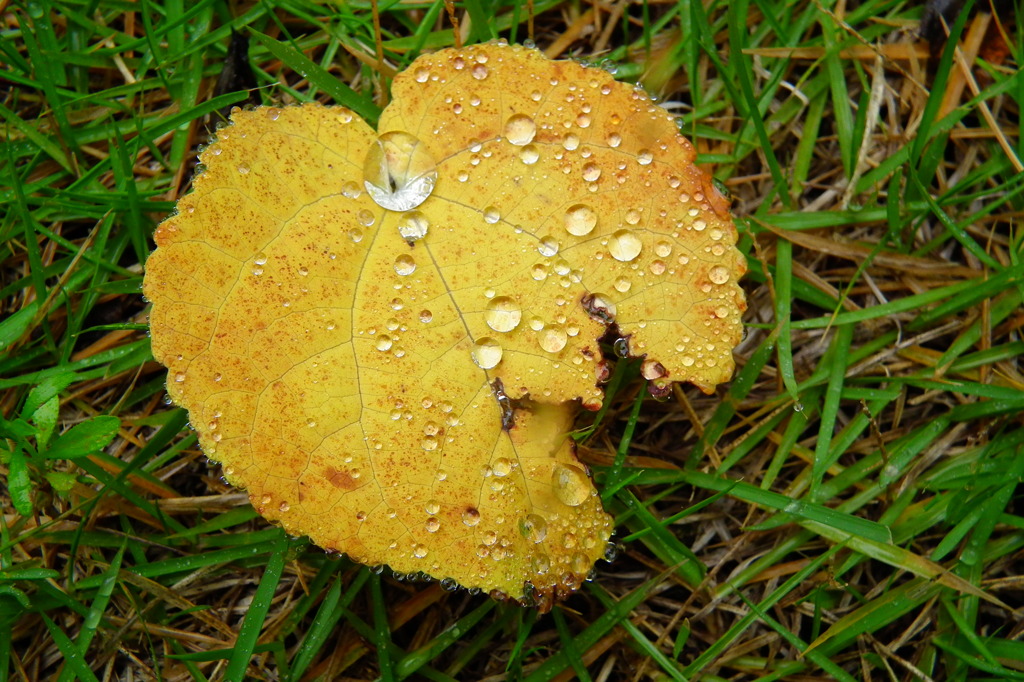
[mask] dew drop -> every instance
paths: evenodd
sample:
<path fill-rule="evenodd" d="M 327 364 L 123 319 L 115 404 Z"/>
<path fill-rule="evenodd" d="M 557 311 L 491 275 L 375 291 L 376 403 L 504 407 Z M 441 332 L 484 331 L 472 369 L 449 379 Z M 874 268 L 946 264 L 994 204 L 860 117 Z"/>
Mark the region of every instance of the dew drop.
<path fill-rule="evenodd" d="M 541 348 L 546 351 L 552 353 L 556 353 L 562 350 L 567 344 L 568 336 L 565 330 L 559 325 L 551 325 L 541 330 L 538 335 L 538 340 Z"/>
<path fill-rule="evenodd" d="M 539 159 L 540 154 L 536 146 L 532 144 L 526 144 L 520 152 L 520 160 L 527 165 L 534 165 Z"/>
<path fill-rule="evenodd" d="M 372 200 L 383 208 L 396 211 L 408 211 L 422 204 L 431 195 L 437 180 L 436 163 L 419 139 L 405 132 L 393 131 L 381 135 L 368 151 L 364 163 L 364 185 Z"/>
<path fill-rule="evenodd" d="M 622 293 L 628 292 L 631 287 L 631 281 L 624 277 L 620 277 L 615 280 L 614 286 L 616 290 Z"/>
<path fill-rule="evenodd" d="M 478 525 L 481 517 L 479 512 L 476 508 L 470 507 L 465 510 L 462 515 L 463 523 L 467 526 L 472 527 Z"/>
<path fill-rule="evenodd" d="M 729 270 L 723 266 L 714 266 L 709 272 L 709 279 L 716 284 L 725 284 L 729 279 Z"/>
<path fill-rule="evenodd" d="M 542 281 L 548 276 L 547 267 L 544 263 L 537 263 L 532 266 L 531 271 L 531 275 L 534 280 L 538 281 Z"/>
<path fill-rule="evenodd" d="M 420 321 L 425 324 L 431 322 L 433 316 L 430 310 L 425 309 L 419 312 L 419 318 Z"/>
<path fill-rule="evenodd" d="M 519 146 L 524 146 L 533 141 L 537 131 L 537 126 L 533 119 L 523 114 L 515 114 L 506 121 L 504 132 L 505 137 L 511 144 Z"/>
<path fill-rule="evenodd" d="M 565 216 L 565 228 L 571 234 L 577 236 L 584 236 L 588 234 L 595 228 L 597 221 L 597 214 L 590 206 L 583 204 L 577 204 L 567 209 Z"/>
<path fill-rule="evenodd" d="M 522 317 L 521 309 L 514 299 L 506 296 L 500 296 L 489 301 L 485 315 L 485 321 L 490 328 L 498 332 L 510 332 L 518 326 Z"/>
<path fill-rule="evenodd" d="M 416 264 L 414 259 L 409 254 L 402 254 L 395 259 L 394 264 L 394 269 L 398 275 L 403 276 L 411 275 L 416 269 Z"/>
<path fill-rule="evenodd" d="M 569 134 L 565 136 L 563 142 L 563 146 L 567 151 L 572 151 L 578 148 L 580 143 L 580 140 L 578 136 L 574 134 Z"/>
<path fill-rule="evenodd" d="M 477 340 L 471 352 L 471 356 L 475 364 L 482 369 L 487 370 L 491 369 L 498 365 L 502 358 L 503 350 L 499 343 L 490 337 L 484 337 Z"/>
<path fill-rule="evenodd" d="M 655 275 L 660 275 L 664 273 L 666 269 L 666 266 L 664 262 L 660 260 L 655 260 L 650 263 L 649 268 L 651 273 Z"/>
<path fill-rule="evenodd" d="M 607 324 L 611 322 L 615 317 L 617 313 L 617 307 L 606 294 L 600 293 L 596 293 L 585 296 L 582 300 L 585 309 L 592 318 L 597 319 Z"/>
<path fill-rule="evenodd" d="M 611 133 L 608 137 L 607 141 L 609 146 L 613 148 L 619 147 L 622 141 L 622 139 L 620 135 L 616 133 Z"/>
<path fill-rule="evenodd" d="M 626 223 L 633 225 L 637 225 L 640 221 L 642 216 L 640 211 L 636 209 L 631 209 L 626 212 L 625 219 Z"/>
<path fill-rule="evenodd" d="M 652 359 L 645 359 L 641 366 L 641 374 L 646 380 L 653 381 L 668 376 L 668 370 L 659 362 Z"/>
<path fill-rule="evenodd" d="M 412 242 L 423 238 L 427 234 L 429 226 L 429 222 L 424 214 L 418 211 L 410 211 L 403 214 L 398 221 L 397 227 L 400 235 L 408 242 Z"/>
<path fill-rule="evenodd" d="M 536 514 L 528 514 L 520 520 L 519 525 L 520 532 L 524 538 L 533 543 L 537 544 L 541 542 L 546 538 L 548 529 L 547 524 L 543 517 Z"/>
<path fill-rule="evenodd" d="M 342 187 L 342 195 L 347 198 L 355 199 L 361 196 L 362 192 L 358 185 L 354 182 L 348 181 Z"/>
<path fill-rule="evenodd" d="M 581 505 L 591 496 L 592 488 L 588 477 L 585 471 L 575 464 L 559 464 L 554 467 L 552 475 L 552 484 L 555 495 L 560 501 L 569 506 L 575 507 Z"/>
<path fill-rule="evenodd" d="M 358 212 L 357 217 L 357 221 L 364 226 L 368 227 L 373 225 L 375 221 L 374 215 L 370 211 L 363 209 Z"/>
<path fill-rule="evenodd" d="M 393 344 L 393 340 L 390 336 L 385 334 L 379 337 L 376 342 L 376 348 L 380 351 L 386 351 L 390 350 Z"/>
<path fill-rule="evenodd" d="M 426 531 L 432 533 L 436 533 L 440 528 L 440 520 L 436 517 L 429 517 L 425 523 L 425 527 Z"/>
<path fill-rule="evenodd" d="M 497 459 L 491 464 L 492 474 L 497 477 L 504 477 L 510 474 L 512 470 L 512 462 L 506 458 L 502 457 Z"/>
<path fill-rule="evenodd" d="M 538 248 L 538 252 L 545 257 L 553 257 L 559 252 L 559 243 L 552 236 L 546 236 L 541 239 Z"/>
<path fill-rule="evenodd" d="M 608 244 L 611 255 L 617 260 L 624 262 L 628 262 L 633 260 L 638 256 L 642 249 L 643 244 L 640 238 L 630 230 L 622 229 L 613 234 Z"/>
<path fill-rule="evenodd" d="M 637 157 L 637 162 L 641 165 L 647 165 L 651 164 L 653 160 L 653 156 L 650 151 L 645 149 L 646 150 L 640 150 Z"/>
<path fill-rule="evenodd" d="M 654 250 L 657 256 L 664 258 L 670 256 L 672 251 L 672 246 L 669 242 L 663 241 L 659 241 L 655 246 Z"/>
<path fill-rule="evenodd" d="M 485 208 L 483 215 L 485 222 L 492 224 L 497 223 L 500 219 L 500 213 L 496 207 L 492 206 L 489 206 Z"/>
<path fill-rule="evenodd" d="M 418 558 L 425 558 L 428 553 L 427 546 L 420 544 L 415 544 L 413 550 L 413 555 Z"/>
<path fill-rule="evenodd" d="M 483 64 L 477 64 L 472 67 L 471 72 L 474 79 L 479 80 L 483 80 L 487 78 L 488 74 L 488 70 Z"/>
<path fill-rule="evenodd" d="M 594 163 L 588 163 L 584 165 L 582 173 L 584 180 L 588 182 L 595 182 L 601 177 L 601 168 Z"/>

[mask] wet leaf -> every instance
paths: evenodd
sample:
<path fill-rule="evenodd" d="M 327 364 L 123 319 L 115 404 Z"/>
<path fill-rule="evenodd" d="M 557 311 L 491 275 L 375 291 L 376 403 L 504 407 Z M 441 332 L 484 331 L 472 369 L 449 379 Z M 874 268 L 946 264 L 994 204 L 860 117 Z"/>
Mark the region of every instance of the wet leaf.
<path fill-rule="evenodd" d="M 551 62 L 532 49 L 491 44 L 422 56 L 393 82 L 393 101 L 381 116 L 378 134 L 347 109 L 313 105 L 239 112 L 200 158 L 206 169 L 155 235 L 159 247 L 148 262 L 144 293 L 152 300 L 153 355 L 168 366 L 171 398 L 188 408 L 203 447 L 264 516 L 358 561 L 431 576 L 545 606 L 578 587 L 604 550 L 613 526 L 567 436 L 579 404 L 596 410 L 604 397 L 598 381 L 607 374 L 598 341 L 611 329 L 622 338 L 621 352 L 644 357 L 643 371 L 655 394 L 682 380 L 708 390 L 731 375 L 744 301 L 736 281 L 744 269 L 725 200 L 693 162 L 694 152 L 667 114 L 641 92 L 573 62 Z"/>

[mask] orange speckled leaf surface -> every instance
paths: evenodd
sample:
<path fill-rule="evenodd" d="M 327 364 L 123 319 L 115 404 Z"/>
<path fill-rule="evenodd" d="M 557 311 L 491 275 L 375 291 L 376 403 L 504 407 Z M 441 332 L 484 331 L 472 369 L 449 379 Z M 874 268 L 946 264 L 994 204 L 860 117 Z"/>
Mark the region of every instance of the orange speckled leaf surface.
<path fill-rule="evenodd" d="M 531 49 L 490 44 L 422 56 L 393 82 L 393 99 L 375 132 L 347 109 L 310 105 L 239 112 L 200 158 L 207 168 L 157 232 L 157 249 L 148 262 L 144 290 L 150 301 L 154 356 L 169 367 L 170 397 L 188 409 L 202 446 L 266 518 L 365 564 L 380 564 L 546 605 L 577 588 L 604 551 L 613 526 L 567 436 L 579 404 L 600 406 L 605 368 L 598 341 L 613 325 L 657 393 L 682 380 L 708 390 L 731 375 L 744 300 L 736 281 L 745 270 L 725 201 L 693 163 L 694 153 L 669 116 L 642 93 L 574 62 L 552 62 Z"/>

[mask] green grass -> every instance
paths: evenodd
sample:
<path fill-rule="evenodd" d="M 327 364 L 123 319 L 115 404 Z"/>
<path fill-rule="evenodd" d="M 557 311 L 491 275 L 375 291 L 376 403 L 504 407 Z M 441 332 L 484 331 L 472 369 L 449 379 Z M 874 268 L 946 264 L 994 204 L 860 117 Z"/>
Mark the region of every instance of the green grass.
<path fill-rule="evenodd" d="M 605 406 L 580 443 L 618 528 L 619 556 L 548 616 L 441 585 L 402 581 L 324 552 L 265 523 L 202 456 L 183 411 L 164 404 L 165 371 L 151 360 L 140 285 L 154 227 L 187 189 L 194 158 L 225 107 L 245 101 L 246 93 L 213 94 L 232 28 L 251 36 L 251 57 L 263 102 L 341 102 L 374 121 L 388 83 L 374 68 L 376 43 L 370 3 L 264 2 L 232 17 L 225 3 L 154 0 L 142 4 L 69 2 L 8 7 L 0 43 L 0 127 L 0 479 L 6 484 L 0 528 L 0 680 L 184 679 L 603 679 L 710 680 L 1024 679 L 1021 610 L 1024 569 L 1024 427 L 1022 211 L 1024 207 L 1020 9 L 1001 17 L 1010 50 L 1004 62 L 973 61 L 978 89 L 945 106 L 942 97 L 963 74 L 953 48 L 974 18 L 952 20 L 953 39 L 931 64 L 902 57 L 901 47 L 915 43 L 920 6 L 874 0 L 853 6 L 773 0 L 639 3 L 609 17 L 606 4 L 562 55 L 615 65 L 618 79 L 642 82 L 672 110 L 718 178 L 730 189 L 749 267 L 747 332 L 734 381 L 709 398 L 685 386 L 664 403 L 645 398 L 636 363 L 620 362 Z M 502 37 L 550 46 L 595 4 L 547 0 L 506 4 L 475 0 L 457 5 L 468 43 Z M 381 4 L 382 50 L 390 70 L 454 41 L 441 1 Z"/>

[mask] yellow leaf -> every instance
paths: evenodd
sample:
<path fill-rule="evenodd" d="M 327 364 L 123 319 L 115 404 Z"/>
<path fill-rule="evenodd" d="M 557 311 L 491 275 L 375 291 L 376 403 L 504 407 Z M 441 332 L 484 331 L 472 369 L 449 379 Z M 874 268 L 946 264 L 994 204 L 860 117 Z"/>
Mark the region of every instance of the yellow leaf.
<path fill-rule="evenodd" d="M 736 281 L 745 270 L 725 201 L 694 163 L 694 152 L 665 111 L 603 71 L 547 59 L 532 49 L 489 44 L 422 56 L 393 82 L 393 96 L 376 133 L 347 109 L 312 105 L 239 112 L 200 158 L 206 169 L 156 233 L 157 248 L 146 266 L 154 355 L 169 368 L 168 393 L 189 411 L 202 446 L 266 518 L 363 563 L 449 580 L 545 607 L 577 588 L 605 550 L 613 525 L 567 435 L 579 404 L 595 410 L 602 402 L 601 378 L 607 373 L 598 341 L 611 329 L 642 363 L 653 393 L 666 392 L 671 381 L 688 381 L 708 391 L 731 375 L 744 300 Z"/>

